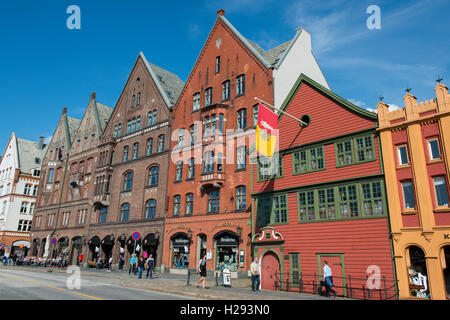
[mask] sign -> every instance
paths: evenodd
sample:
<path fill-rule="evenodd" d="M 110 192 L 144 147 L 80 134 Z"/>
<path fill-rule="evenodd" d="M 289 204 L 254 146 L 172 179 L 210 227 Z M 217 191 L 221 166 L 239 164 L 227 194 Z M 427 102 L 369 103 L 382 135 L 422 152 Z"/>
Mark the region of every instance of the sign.
<path fill-rule="evenodd" d="M 259 153 L 264 155 L 268 157 L 272 157 L 274 153 L 278 135 L 277 129 L 278 119 L 278 115 L 265 107 L 259 102 L 258 109 L 258 116 L 256 130 L 256 149 Z"/>
<path fill-rule="evenodd" d="M 51 239 L 51 243 L 54 244 L 58 243 L 57 242 L 57 237 L 56 239 L 55 237 Z"/>
<path fill-rule="evenodd" d="M 238 244 L 237 238 L 236 237 L 232 237 L 228 235 L 224 235 L 217 239 L 217 245 L 220 246 L 237 246 Z"/>
<path fill-rule="evenodd" d="M 240 261 L 239 259 L 240 263 L 240 267 L 243 268 L 244 268 L 244 259 L 245 255 L 243 254 L 245 254 L 244 250 L 240 250 L 240 259 L 239 257 Z"/>
<path fill-rule="evenodd" d="M 132 235 L 132 239 L 136 241 L 140 239 L 141 236 L 139 232 L 134 232 Z"/>
<path fill-rule="evenodd" d="M 188 246 L 189 246 L 190 242 L 190 240 L 186 237 L 182 235 L 180 235 L 172 240 L 173 242 L 173 246 L 177 246 L 178 247 L 183 246 L 181 247 Z"/>

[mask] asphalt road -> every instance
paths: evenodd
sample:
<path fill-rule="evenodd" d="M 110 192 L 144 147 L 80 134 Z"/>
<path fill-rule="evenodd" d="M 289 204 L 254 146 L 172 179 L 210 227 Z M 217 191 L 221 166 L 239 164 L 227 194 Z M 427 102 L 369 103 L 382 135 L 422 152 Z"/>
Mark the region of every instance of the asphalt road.
<path fill-rule="evenodd" d="M 151 291 L 124 287 L 120 285 L 120 280 L 108 278 L 81 277 L 78 288 L 76 281 L 70 281 L 75 278 L 70 278 L 74 274 L 49 273 L 15 270 L 0 269 L 0 300 L 193 300 L 184 296 Z M 67 283 L 69 278 L 69 285 Z"/>

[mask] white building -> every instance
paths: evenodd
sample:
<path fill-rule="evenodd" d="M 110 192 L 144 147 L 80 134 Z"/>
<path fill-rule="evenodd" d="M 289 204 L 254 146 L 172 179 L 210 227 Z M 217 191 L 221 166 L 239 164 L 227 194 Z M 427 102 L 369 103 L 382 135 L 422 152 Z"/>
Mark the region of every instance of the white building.
<path fill-rule="evenodd" d="M 40 137 L 39 142 L 34 142 L 17 138 L 13 132 L 0 161 L 0 256 L 6 251 L 11 253 L 26 254 L 29 247 L 30 249 L 30 238 L 29 233 L 36 204 L 36 197 L 38 190 L 40 175 L 41 162 L 44 157 L 47 148 L 44 142 L 44 138 Z"/>

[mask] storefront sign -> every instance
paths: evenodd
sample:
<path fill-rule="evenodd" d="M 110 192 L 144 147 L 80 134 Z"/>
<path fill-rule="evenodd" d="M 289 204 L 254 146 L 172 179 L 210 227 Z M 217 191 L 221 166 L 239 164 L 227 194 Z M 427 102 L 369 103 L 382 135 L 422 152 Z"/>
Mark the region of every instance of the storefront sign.
<path fill-rule="evenodd" d="M 183 236 L 179 236 L 179 237 L 173 239 L 173 245 L 176 246 L 189 246 L 190 242 L 191 241 L 187 238 Z"/>
<path fill-rule="evenodd" d="M 238 244 L 238 242 L 236 238 L 234 237 L 227 236 L 223 236 L 217 239 L 217 245 L 222 246 L 237 246 Z"/>

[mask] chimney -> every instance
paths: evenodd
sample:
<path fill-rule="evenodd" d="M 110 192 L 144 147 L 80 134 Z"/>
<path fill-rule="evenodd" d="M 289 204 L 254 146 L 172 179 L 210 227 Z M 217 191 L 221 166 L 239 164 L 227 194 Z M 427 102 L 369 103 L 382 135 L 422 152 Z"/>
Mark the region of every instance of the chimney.
<path fill-rule="evenodd" d="M 44 147 L 44 138 L 45 137 L 41 136 L 40 135 L 39 140 L 38 146 L 41 151 Z"/>
<path fill-rule="evenodd" d="M 221 9 L 217 11 L 217 15 L 220 16 L 224 16 L 225 15 L 225 11 L 222 9 Z"/>
<path fill-rule="evenodd" d="M 96 92 L 92 92 L 90 98 L 90 100 L 95 100 L 96 96 Z"/>
<path fill-rule="evenodd" d="M 64 107 L 62 112 L 62 116 L 63 115 L 67 113 L 67 107 Z"/>

